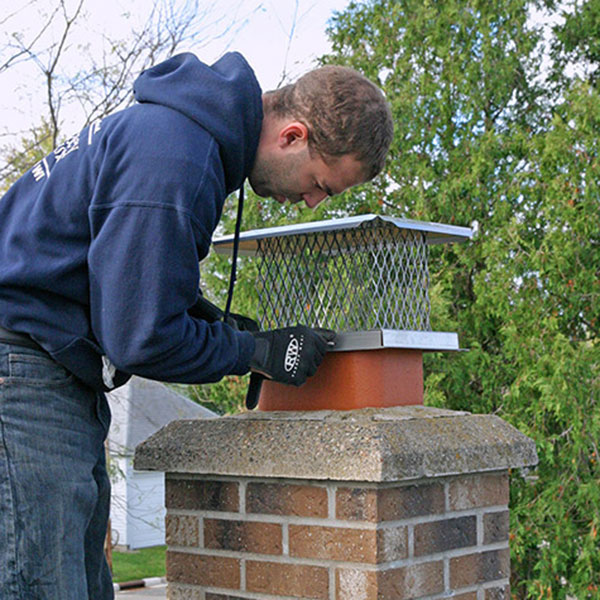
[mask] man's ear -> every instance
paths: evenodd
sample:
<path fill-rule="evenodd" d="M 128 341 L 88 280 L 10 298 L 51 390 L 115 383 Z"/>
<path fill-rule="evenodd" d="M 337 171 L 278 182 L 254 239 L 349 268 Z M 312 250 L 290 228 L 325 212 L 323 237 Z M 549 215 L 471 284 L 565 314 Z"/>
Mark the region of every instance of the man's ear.
<path fill-rule="evenodd" d="M 280 148 L 296 147 L 294 149 L 302 149 L 308 142 L 308 130 L 305 124 L 299 121 L 292 121 L 283 126 L 280 130 L 278 136 L 278 144 Z"/>

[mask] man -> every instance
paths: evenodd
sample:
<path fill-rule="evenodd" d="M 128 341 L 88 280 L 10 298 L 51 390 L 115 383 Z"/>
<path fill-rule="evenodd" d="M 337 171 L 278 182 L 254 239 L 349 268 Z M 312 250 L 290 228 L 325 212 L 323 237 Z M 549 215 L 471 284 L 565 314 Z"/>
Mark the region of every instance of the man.
<path fill-rule="evenodd" d="M 257 195 L 315 206 L 325 198 L 373 177 L 380 171 L 393 134 L 390 111 L 379 89 L 351 69 L 328 67 L 308 73 L 295 84 L 263 95 L 254 74 L 241 55 L 231 52 L 209 67 L 190 54 L 179 55 L 142 73 L 133 88 L 137 104 L 91 125 L 61 145 L 17 181 L 0 201 L 0 593 L 1 599 L 104 599 L 113 597 L 111 579 L 103 554 L 110 491 L 102 450 L 110 419 L 104 392 L 122 384 L 133 374 L 170 382 L 202 383 L 253 370 L 281 382 L 299 385 L 317 369 L 331 336 L 302 326 L 267 332 L 238 331 L 222 321 L 210 322 L 191 316 L 198 299 L 198 262 L 206 256 L 227 195 L 242 186 L 246 176 Z M 304 340 L 292 373 L 282 367 L 289 336 Z"/>

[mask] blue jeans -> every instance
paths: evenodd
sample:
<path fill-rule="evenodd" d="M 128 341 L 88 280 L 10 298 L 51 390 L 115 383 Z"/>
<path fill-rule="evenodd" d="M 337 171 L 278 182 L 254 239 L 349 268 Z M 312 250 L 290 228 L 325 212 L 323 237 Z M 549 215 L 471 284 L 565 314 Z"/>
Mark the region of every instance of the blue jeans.
<path fill-rule="evenodd" d="M 15 345 L 0 343 L 0 599 L 5 600 L 106 600 L 114 598 L 111 576 L 103 552 L 110 502 L 110 485 L 105 465 L 104 444 L 110 422 L 110 412 L 104 395 L 87 387 L 43 352 Z"/>

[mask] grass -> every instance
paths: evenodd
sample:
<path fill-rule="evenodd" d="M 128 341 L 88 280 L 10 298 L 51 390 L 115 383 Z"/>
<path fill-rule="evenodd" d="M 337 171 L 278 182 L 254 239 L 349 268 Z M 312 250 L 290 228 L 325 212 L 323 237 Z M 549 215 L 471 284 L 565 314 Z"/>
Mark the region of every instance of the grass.
<path fill-rule="evenodd" d="M 133 551 L 121 552 L 113 551 L 112 557 L 113 567 L 113 581 L 118 582 L 123 582 L 141 579 L 151 577 L 161 577 L 165 575 L 165 556 L 166 546 L 157 546 L 155 547 L 145 548 Z"/>

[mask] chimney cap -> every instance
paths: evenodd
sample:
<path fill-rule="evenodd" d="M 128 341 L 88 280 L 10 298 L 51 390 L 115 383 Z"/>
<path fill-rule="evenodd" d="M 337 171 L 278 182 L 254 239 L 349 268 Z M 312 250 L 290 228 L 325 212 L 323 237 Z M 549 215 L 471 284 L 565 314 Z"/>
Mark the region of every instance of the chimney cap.
<path fill-rule="evenodd" d="M 426 236 L 426 244 L 431 245 L 445 243 L 466 241 L 472 238 L 473 234 L 472 228 L 468 227 L 397 218 L 380 215 L 368 214 L 336 219 L 319 221 L 245 231 L 240 234 L 239 255 L 254 256 L 258 247 L 257 240 L 268 238 L 281 237 L 308 234 L 316 234 L 356 228 L 366 224 L 376 225 L 376 220 L 392 224 L 401 229 L 424 232 Z M 216 252 L 222 254 L 232 254 L 234 235 L 228 235 L 213 239 L 213 245 Z"/>

